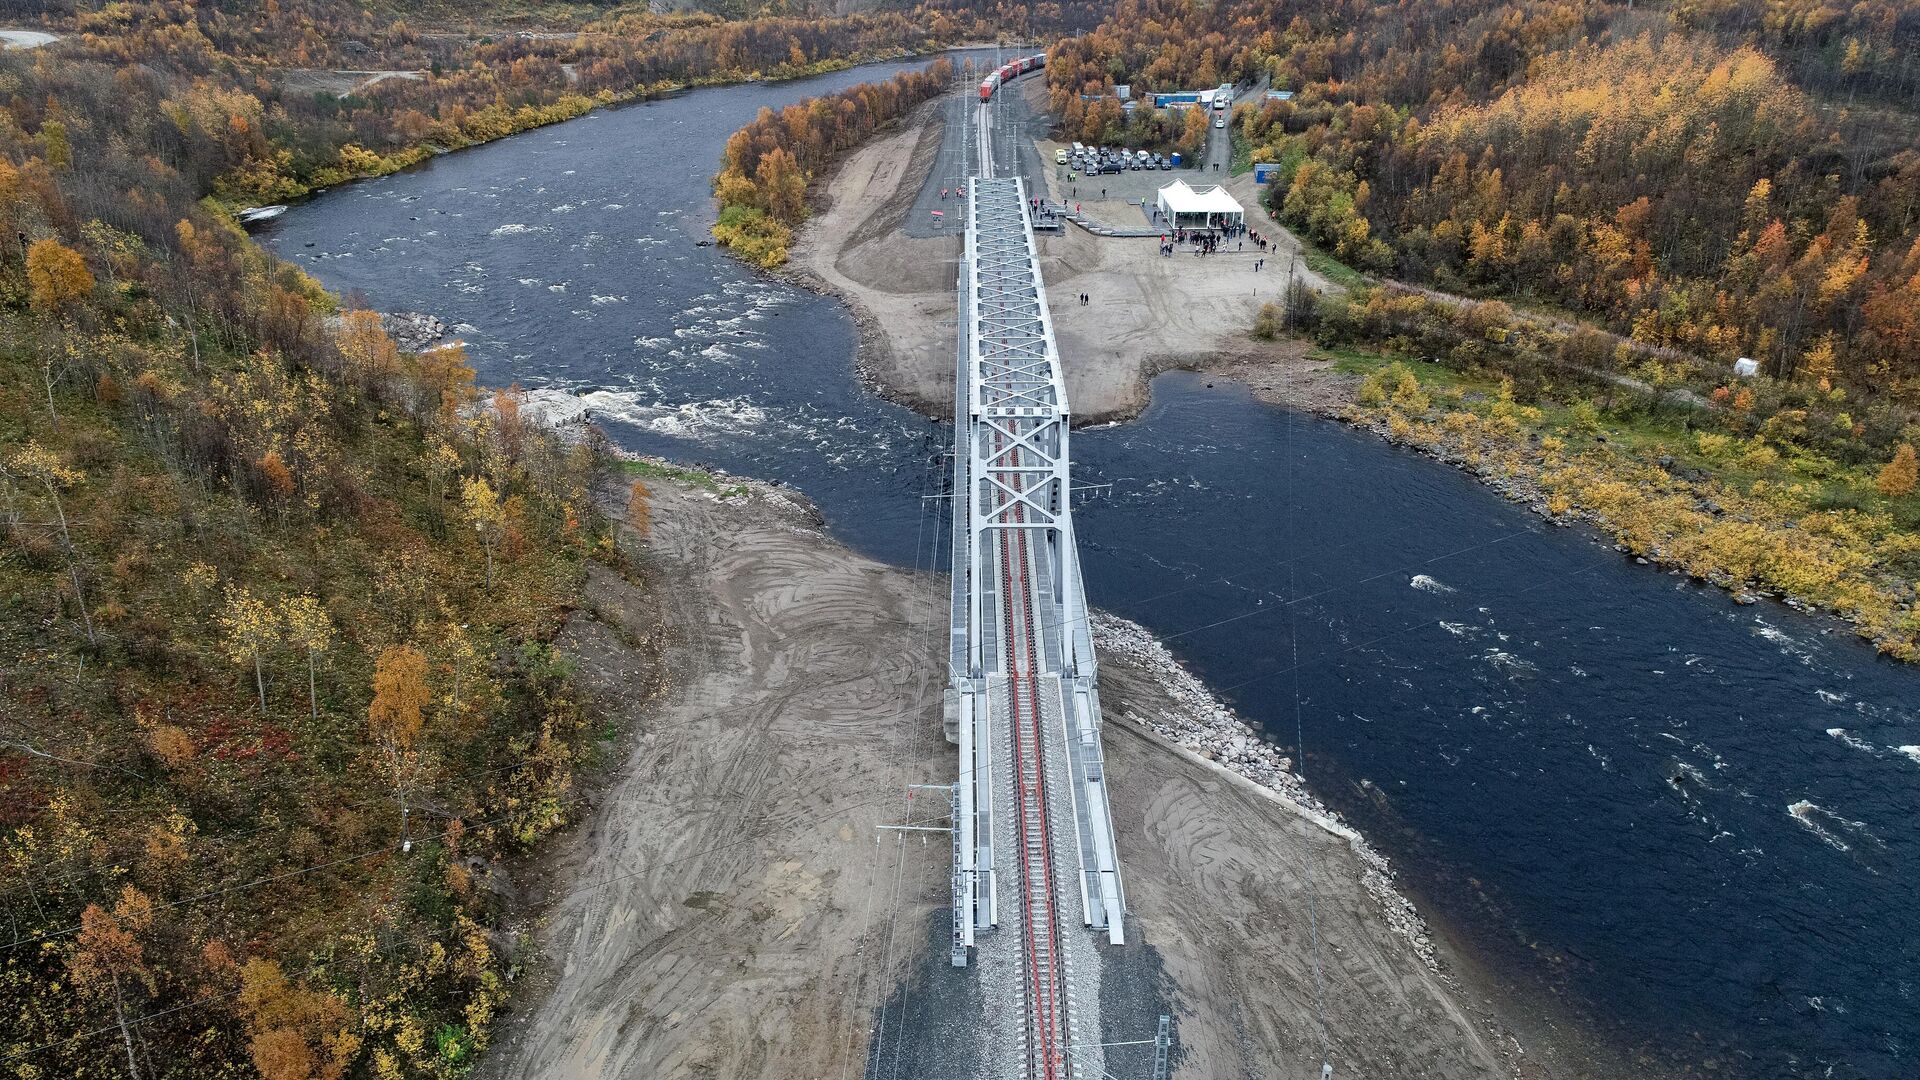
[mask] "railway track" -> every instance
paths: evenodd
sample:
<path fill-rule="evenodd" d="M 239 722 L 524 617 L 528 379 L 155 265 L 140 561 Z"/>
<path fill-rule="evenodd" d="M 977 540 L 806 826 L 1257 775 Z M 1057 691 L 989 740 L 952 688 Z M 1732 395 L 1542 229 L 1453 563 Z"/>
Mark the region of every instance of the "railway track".
<path fill-rule="evenodd" d="M 1100 750 L 1096 672 L 1072 532 L 1067 454 L 1070 416 L 1033 240 L 1028 187 L 1017 175 L 1021 137 L 995 93 L 984 99 L 967 126 L 967 155 L 980 169 L 965 185 L 967 250 L 957 282 L 962 331 L 956 356 L 956 503 L 949 737 L 960 747 L 960 781 L 954 788 L 953 965 L 964 968 L 979 959 L 991 995 L 988 1011 L 994 1056 L 983 1076 L 998 1080 L 1070 1080 L 1105 1076 L 1099 986 L 1100 966 L 1089 928 L 1115 947 L 1124 944 L 1124 911 Z"/>
<path fill-rule="evenodd" d="M 1028 530 L 1017 528 L 1000 533 L 999 551 L 1004 629 L 1003 649 L 1012 717 L 1011 770 L 1015 779 L 1016 830 L 1020 847 L 1022 927 L 1028 1075 L 1039 1080 L 1062 1080 L 1071 1075 L 1066 1049 L 1066 1016 L 1048 793 L 1043 710 L 1039 701 L 1038 665 Z M 996 436 L 996 457 L 1003 457 L 1008 471 L 1016 473 L 1023 465 L 1020 449 L 1007 450 L 1003 437 Z M 1014 522 L 1025 524 L 1025 509 L 1015 504 L 1009 511 Z"/>

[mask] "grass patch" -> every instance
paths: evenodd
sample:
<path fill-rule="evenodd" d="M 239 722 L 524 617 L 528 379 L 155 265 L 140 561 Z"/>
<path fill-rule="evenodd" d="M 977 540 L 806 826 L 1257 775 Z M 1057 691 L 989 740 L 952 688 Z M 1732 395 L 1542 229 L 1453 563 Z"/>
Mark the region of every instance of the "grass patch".
<path fill-rule="evenodd" d="M 700 488 L 725 498 L 745 496 L 749 491 L 744 485 L 723 483 L 712 473 L 698 469 L 676 466 L 647 459 L 622 459 L 619 464 L 620 472 L 630 478 L 672 481 Z"/>
<path fill-rule="evenodd" d="M 1430 390 L 1458 389 L 1466 392 L 1491 391 L 1497 386 L 1496 382 L 1467 375 L 1436 363 L 1422 361 L 1412 357 L 1347 346 L 1316 347 L 1309 359 L 1332 360 L 1336 372 L 1363 377 L 1382 369 L 1396 361 L 1404 362 L 1413 372 L 1421 386 Z"/>
<path fill-rule="evenodd" d="M 1229 127 L 1231 151 L 1229 170 L 1229 176 L 1239 176 L 1252 171 L 1253 165 L 1251 157 L 1253 145 L 1250 141 L 1241 136 L 1237 130 Z"/>
<path fill-rule="evenodd" d="M 1316 247 L 1299 234 L 1294 233 L 1302 247 L 1302 258 L 1308 269 L 1342 288 L 1354 288 L 1365 284 L 1365 278 L 1363 274 Z"/>

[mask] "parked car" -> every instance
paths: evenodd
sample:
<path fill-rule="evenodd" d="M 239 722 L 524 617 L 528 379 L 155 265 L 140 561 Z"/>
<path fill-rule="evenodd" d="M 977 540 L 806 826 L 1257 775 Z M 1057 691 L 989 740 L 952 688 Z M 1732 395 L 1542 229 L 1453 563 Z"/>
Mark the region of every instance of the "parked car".
<path fill-rule="evenodd" d="M 1068 163 L 1069 157 L 1068 152 L 1064 147 L 1056 150 L 1055 159 L 1056 164 L 1064 165 Z"/>

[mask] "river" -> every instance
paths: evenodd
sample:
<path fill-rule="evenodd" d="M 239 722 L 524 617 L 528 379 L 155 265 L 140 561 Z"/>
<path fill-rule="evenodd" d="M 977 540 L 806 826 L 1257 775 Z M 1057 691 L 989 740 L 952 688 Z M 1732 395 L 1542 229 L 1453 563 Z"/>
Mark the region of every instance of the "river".
<path fill-rule="evenodd" d="M 1894 1078 L 1920 1073 L 1920 673 L 1881 660 L 1839 628 L 1776 606 L 1734 607 L 1725 596 L 1625 560 L 1585 531 L 1554 528 L 1450 469 L 1337 424 L 1261 404 L 1232 384 L 1174 372 L 1155 380 L 1152 407 L 1135 422 L 1075 434 L 1076 479 L 1090 486 L 1076 520 L 1092 602 L 1142 623 L 1284 748 L 1302 746 L 1308 784 L 1386 850 L 1423 906 L 1507 979 L 1558 994 L 1610 1040 L 1712 1076 Z M 292 210 L 261 233 L 266 245 L 371 307 L 432 312 L 457 328 L 485 385 L 521 384 L 550 412 L 587 410 L 625 447 L 790 483 L 809 494 L 848 544 L 901 565 L 927 565 L 925 499 L 937 487 L 945 429 L 864 391 L 851 370 L 857 331 L 838 303 L 757 276 L 699 241 L 712 217 L 707 185 L 726 137 L 758 111 L 914 67 L 882 63 L 809 80 L 714 89 L 600 112 L 329 193 Z"/>

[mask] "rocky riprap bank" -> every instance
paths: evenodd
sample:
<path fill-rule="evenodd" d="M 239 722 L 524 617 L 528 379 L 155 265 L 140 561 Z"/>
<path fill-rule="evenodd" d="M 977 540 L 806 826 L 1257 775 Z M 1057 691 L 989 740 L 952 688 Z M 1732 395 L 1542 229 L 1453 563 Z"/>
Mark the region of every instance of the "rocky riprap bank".
<path fill-rule="evenodd" d="M 1390 928 L 1408 941 L 1417 955 L 1434 971 L 1440 972 L 1435 948 L 1424 922 L 1411 902 L 1394 887 L 1391 864 L 1358 833 L 1308 791 L 1290 759 L 1239 718 L 1174 657 L 1145 627 L 1098 611 L 1090 623 L 1097 653 L 1123 658 L 1152 677 L 1174 705 L 1150 717 L 1135 711 L 1118 711 L 1119 719 L 1151 732 L 1180 749 L 1254 784 L 1293 812 L 1345 841 L 1364 866 L 1363 885 L 1376 902 Z"/>

